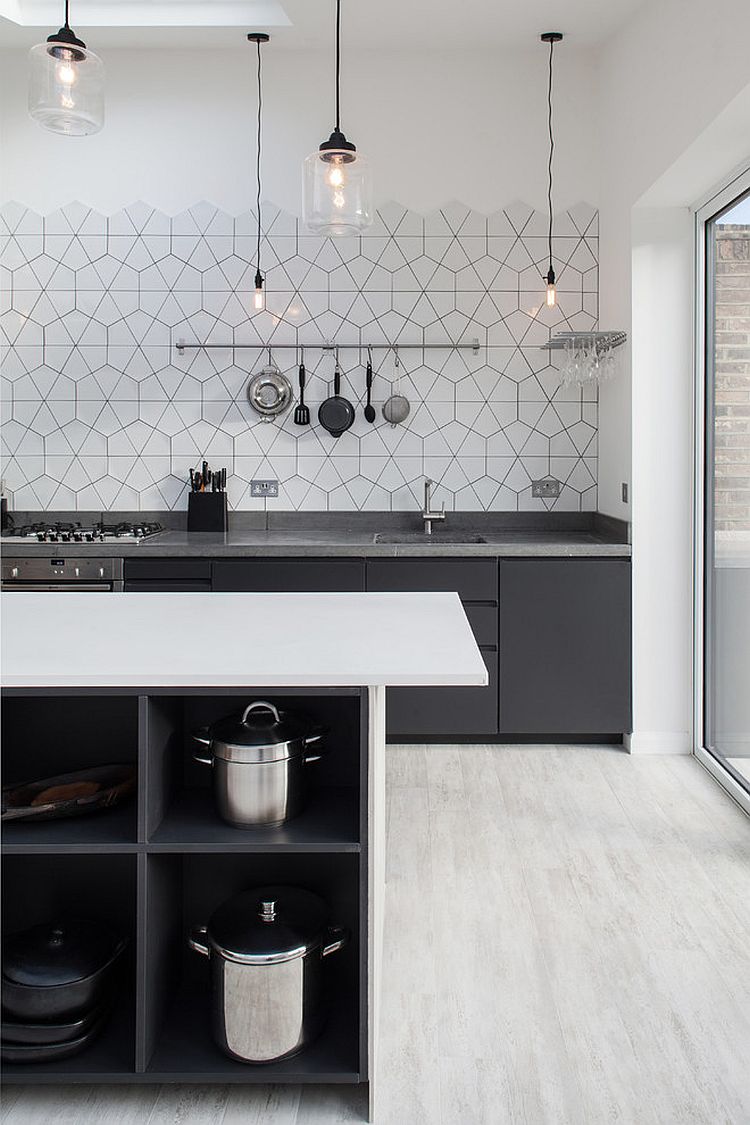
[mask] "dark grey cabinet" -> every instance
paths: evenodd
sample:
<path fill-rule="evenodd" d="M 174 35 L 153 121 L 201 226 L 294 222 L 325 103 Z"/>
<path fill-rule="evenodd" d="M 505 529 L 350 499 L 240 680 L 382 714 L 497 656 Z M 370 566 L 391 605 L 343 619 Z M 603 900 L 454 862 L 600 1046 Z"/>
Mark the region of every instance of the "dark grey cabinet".
<path fill-rule="evenodd" d="M 490 675 L 487 688 L 389 688 L 387 695 L 387 732 L 392 741 L 477 740 L 518 736 L 543 739 L 619 734 L 631 729 L 631 565 L 627 558 L 528 558 L 508 559 L 465 557 L 342 558 L 316 557 L 195 559 L 136 558 L 124 560 L 125 590 L 260 592 L 457 591 Z"/>
<path fill-rule="evenodd" d="M 631 566 L 627 559 L 579 558 L 500 560 L 499 591 L 500 731 L 505 734 L 571 735 L 617 734 L 631 729 Z"/>
<path fill-rule="evenodd" d="M 245 592 L 354 592 L 363 591 L 365 587 L 363 559 L 315 557 L 311 558 L 282 558 L 266 559 L 214 560 L 212 572 L 213 578 L 212 587 L 214 591 Z"/>
<path fill-rule="evenodd" d="M 197 559 L 128 559 L 124 560 L 124 587 L 126 591 L 135 592 L 211 592 L 211 560 Z"/>
<path fill-rule="evenodd" d="M 415 558 L 393 559 L 368 559 L 367 568 L 367 591 L 456 591 L 459 595 L 488 670 L 489 685 L 481 688 L 389 688 L 387 692 L 386 717 L 388 737 L 393 741 L 418 739 L 433 740 L 492 737 L 498 731 L 498 658 L 497 559 L 473 558 Z"/>

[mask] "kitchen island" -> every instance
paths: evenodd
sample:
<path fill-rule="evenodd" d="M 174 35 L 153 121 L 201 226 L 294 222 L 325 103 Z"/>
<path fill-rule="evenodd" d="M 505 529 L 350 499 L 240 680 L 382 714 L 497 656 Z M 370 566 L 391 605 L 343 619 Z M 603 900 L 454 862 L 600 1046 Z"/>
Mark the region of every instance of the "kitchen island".
<path fill-rule="evenodd" d="M 132 762 L 138 769 L 135 802 L 87 817 L 3 825 L 5 929 L 19 930 L 72 906 L 127 932 L 132 944 L 121 1000 L 99 1039 L 67 1061 L 5 1066 L 6 1082 L 369 1082 L 371 1103 L 374 1094 L 384 871 L 385 687 L 414 685 L 475 686 L 488 682 L 486 668 L 456 593 L 242 594 L 53 594 L 13 593 L 2 596 L 3 746 L 5 781 L 24 781 L 109 762 Z M 245 888 L 269 883 L 298 884 L 319 893 L 352 937 L 331 971 L 331 1013 L 323 1034 L 296 1056 L 261 1066 L 241 1063 L 220 1052 L 209 1032 L 209 989 L 205 963 L 186 949 L 186 935 L 222 902 Z M 329 732 L 308 808 L 281 827 L 240 831 L 217 818 L 204 772 L 190 760 L 191 731 L 240 710 L 252 700 L 267 700 L 284 710 L 302 712 Z M 41 625 L 58 643 L 39 643 Z"/>

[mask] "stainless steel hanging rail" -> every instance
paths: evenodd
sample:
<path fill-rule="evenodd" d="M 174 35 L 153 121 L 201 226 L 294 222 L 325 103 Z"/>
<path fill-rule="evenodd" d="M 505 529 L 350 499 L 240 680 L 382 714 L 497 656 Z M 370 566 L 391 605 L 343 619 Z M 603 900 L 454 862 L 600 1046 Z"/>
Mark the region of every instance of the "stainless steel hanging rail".
<path fill-rule="evenodd" d="M 337 350 L 382 350 L 398 352 L 406 350 L 442 350 L 453 351 L 470 350 L 475 354 L 479 353 L 480 347 L 484 347 L 476 337 L 471 342 L 454 344 L 438 343 L 405 343 L 401 344 L 383 343 L 339 344 L 331 342 L 317 342 L 266 344 L 204 342 L 192 343 L 178 341 L 175 346 L 179 356 L 188 350 L 215 349 L 254 349 L 265 352 L 270 347 L 272 351 L 305 349 L 311 351 L 319 350 L 329 352 Z"/>

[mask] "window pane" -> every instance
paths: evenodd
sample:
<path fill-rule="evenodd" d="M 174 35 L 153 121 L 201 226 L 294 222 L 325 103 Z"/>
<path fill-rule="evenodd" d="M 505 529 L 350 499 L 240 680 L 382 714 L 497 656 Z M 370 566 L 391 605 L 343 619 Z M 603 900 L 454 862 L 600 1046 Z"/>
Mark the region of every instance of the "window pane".
<path fill-rule="evenodd" d="M 745 196 L 707 225 L 707 422 L 707 608 L 707 745 L 750 787 L 750 195 Z"/>

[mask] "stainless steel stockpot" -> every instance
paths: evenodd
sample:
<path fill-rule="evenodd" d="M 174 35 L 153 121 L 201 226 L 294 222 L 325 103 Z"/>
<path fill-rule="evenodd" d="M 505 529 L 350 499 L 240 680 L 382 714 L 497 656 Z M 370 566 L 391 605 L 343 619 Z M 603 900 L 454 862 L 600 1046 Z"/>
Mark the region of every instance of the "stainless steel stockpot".
<path fill-rule="evenodd" d="M 193 739 L 201 749 L 195 749 L 193 756 L 196 761 L 213 767 L 213 792 L 218 813 L 228 823 L 239 828 L 279 826 L 303 811 L 307 796 L 306 765 L 319 759 L 320 754 L 308 753 L 308 748 L 322 739 L 324 732 L 306 719 L 279 711 L 271 702 L 256 701 L 246 707 L 241 717 L 232 716 L 193 733 Z"/>
<path fill-rule="evenodd" d="M 328 910 L 322 899 L 306 889 L 282 886 L 269 886 L 243 892 L 223 904 L 214 912 L 206 926 L 194 929 L 188 940 L 191 948 L 209 958 L 211 975 L 212 1029 L 217 1045 L 231 1057 L 248 1063 L 267 1063 L 294 1055 L 315 1038 L 324 1027 L 327 1006 L 323 959 L 344 947 L 349 939 L 345 929 L 328 926 Z"/>

